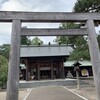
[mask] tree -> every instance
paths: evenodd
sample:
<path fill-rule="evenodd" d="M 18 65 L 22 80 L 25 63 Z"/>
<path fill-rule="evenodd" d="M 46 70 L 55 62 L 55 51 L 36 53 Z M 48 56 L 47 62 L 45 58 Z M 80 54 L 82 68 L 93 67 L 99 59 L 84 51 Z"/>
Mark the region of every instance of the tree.
<path fill-rule="evenodd" d="M 31 44 L 31 40 L 29 38 L 25 36 L 21 36 L 21 45 L 30 45 Z"/>
<path fill-rule="evenodd" d="M 77 0 L 77 2 L 76 2 L 74 7 L 73 10 L 75 12 L 100 12 L 100 0 Z"/>
<path fill-rule="evenodd" d="M 43 44 L 43 41 L 37 37 L 36 37 L 32 39 L 31 44 L 34 45 L 39 45 Z"/>
<path fill-rule="evenodd" d="M 77 2 L 76 2 L 74 7 L 73 10 L 75 12 L 100 12 L 100 0 L 77 0 Z M 95 22 L 95 24 L 97 27 L 100 23 L 100 22 Z"/>
<path fill-rule="evenodd" d="M 8 62 L 6 58 L 0 55 L 0 87 L 4 88 L 2 87 L 6 86 L 7 80 L 8 67 Z"/>
<path fill-rule="evenodd" d="M 59 44 L 59 43 L 62 44 L 67 44 L 67 45 L 71 44 L 71 45 L 74 49 L 74 45 L 76 44 L 74 44 L 76 40 L 76 38 L 79 36 L 57 36 L 57 39 L 56 37 L 55 42 Z M 59 28 L 62 29 L 75 29 L 80 28 L 80 25 L 79 24 L 71 23 L 62 23 Z"/>
<path fill-rule="evenodd" d="M 6 59 L 9 59 L 10 48 L 10 44 L 4 44 L 0 46 L 0 55 L 4 56 Z"/>
<path fill-rule="evenodd" d="M 89 49 L 87 44 L 83 44 L 83 42 L 81 46 L 77 46 L 76 49 L 75 47 L 73 51 L 70 55 L 69 60 L 82 60 L 80 59 L 86 60 L 90 60 L 90 58 Z M 82 45 L 83 45 L 83 46 L 82 47 Z"/>
<path fill-rule="evenodd" d="M 56 42 L 57 42 L 68 44 L 72 44 L 73 48 L 74 49 L 69 58 L 71 60 L 80 60 L 82 58 L 88 60 L 90 59 L 89 51 L 88 47 L 87 40 L 85 37 L 79 36 L 71 36 L 69 37 L 57 37 Z M 100 12 L 100 0 L 77 0 L 73 9 L 74 12 Z M 71 28 L 80 28 L 80 26 L 78 26 L 74 23 L 70 25 L 71 24 L 65 23 L 63 24 L 61 24 L 61 28 L 68 28 L 66 29 Z M 100 36 L 98 36 L 99 46 L 100 48 Z M 96 22 L 95 25 L 99 25 L 100 23 Z"/>
<path fill-rule="evenodd" d="M 76 2 L 74 7 L 73 10 L 75 12 L 100 12 L 100 0 L 77 0 L 77 2 Z M 83 50 L 80 50 L 79 54 L 80 53 L 85 57 L 83 58 L 90 59 L 89 52 L 88 45 L 85 46 L 87 47 L 83 46 L 87 49 L 84 50 L 83 48 L 84 52 L 81 51 Z M 71 54 L 71 58 L 73 56 L 75 59 L 75 53 L 74 52 L 79 51 L 78 49 L 80 48 L 78 48 L 74 50 L 72 55 Z M 97 38 L 99 45 L 100 48 L 100 36 L 99 34 Z M 100 23 L 96 22 L 95 25 L 99 25 Z M 77 54 L 77 56 L 78 56 L 78 55 Z M 86 55 L 87 55 L 87 56 L 86 57 Z M 77 58 L 77 57 L 76 56 L 76 58 Z"/>
<path fill-rule="evenodd" d="M 61 44 L 65 44 L 69 45 L 70 43 L 71 47 L 72 45 L 73 51 L 70 56 L 69 59 L 70 60 L 80 60 L 82 58 L 88 60 L 90 59 L 88 46 L 87 41 L 87 39 L 83 36 L 65 36 L 67 37 L 63 36 L 58 36 L 60 37 L 57 37 L 55 41 L 58 43 L 60 42 Z M 73 29 L 74 27 L 74 29 L 78 28 L 79 29 L 80 28 L 80 24 L 72 23 L 65 23 L 61 24 L 60 28 L 67 29 Z"/>

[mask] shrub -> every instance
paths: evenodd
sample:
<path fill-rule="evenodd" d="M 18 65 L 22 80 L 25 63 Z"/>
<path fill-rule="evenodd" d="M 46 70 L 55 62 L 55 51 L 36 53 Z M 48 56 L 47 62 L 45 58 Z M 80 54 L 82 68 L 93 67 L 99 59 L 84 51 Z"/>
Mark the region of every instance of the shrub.
<path fill-rule="evenodd" d="M 8 62 L 6 58 L 0 55 L 0 87 L 3 88 L 6 86 L 7 80 L 8 67 Z"/>

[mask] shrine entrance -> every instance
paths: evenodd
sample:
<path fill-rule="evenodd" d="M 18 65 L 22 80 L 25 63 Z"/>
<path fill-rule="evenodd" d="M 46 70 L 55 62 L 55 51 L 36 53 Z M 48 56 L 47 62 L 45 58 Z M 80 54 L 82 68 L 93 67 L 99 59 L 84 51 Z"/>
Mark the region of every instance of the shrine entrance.
<path fill-rule="evenodd" d="M 11 44 L 11 50 L 9 62 L 8 76 L 7 89 L 7 95 L 6 100 L 18 100 L 18 96 L 19 78 L 19 72 L 20 54 L 20 47 L 21 41 L 20 43 L 21 36 L 59 36 L 76 35 L 81 36 L 85 35 L 88 37 L 88 41 L 90 53 L 93 71 L 95 86 L 96 86 L 97 100 L 100 100 L 100 53 L 97 41 L 95 29 L 94 22 L 99 22 L 100 24 L 100 13 L 74 13 L 56 12 L 18 12 L 4 11 L 0 11 L 0 22 L 11 22 L 12 24 Z M 21 23 L 25 23 L 26 22 L 32 23 L 36 22 L 40 23 L 42 22 L 47 23 L 45 22 L 51 23 L 60 22 L 58 23 L 67 22 L 84 22 L 85 26 L 84 28 L 76 29 L 33 29 L 25 29 L 21 27 Z M 50 75 L 53 77 L 53 74 Z M 40 74 L 39 71 L 38 74 Z"/>
<path fill-rule="evenodd" d="M 54 57 L 41 57 L 35 58 L 37 57 L 29 58 L 21 58 L 21 61 L 25 63 L 26 67 L 27 68 L 23 71 L 23 69 L 19 71 L 21 71 L 25 73 L 22 73 L 23 78 L 21 79 L 25 79 L 27 81 L 34 80 L 53 79 L 63 79 L 65 78 L 64 69 L 64 65 L 63 65 L 65 57 L 61 56 L 62 57 L 56 57 L 52 56 Z M 24 78 L 25 77 L 27 78 Z"/>

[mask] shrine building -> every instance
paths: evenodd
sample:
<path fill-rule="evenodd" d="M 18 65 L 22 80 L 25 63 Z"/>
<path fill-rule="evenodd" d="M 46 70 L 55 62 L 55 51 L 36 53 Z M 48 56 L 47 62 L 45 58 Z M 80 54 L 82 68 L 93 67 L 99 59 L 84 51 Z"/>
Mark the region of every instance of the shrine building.
<path fill-rule="evenodd" d="M 50 79 L 64 79 L 65 77 L 64 65 L 63 65 L 66 60 L 69 56 L 73 49 L 69 46 L 63 45 L 42 45 L 38 46 L 21 46 L 20 55 L 20 64 L 21 62 L 20 67 L 20 79 L 27 80 L 25 81 L 33 80 Z"/>

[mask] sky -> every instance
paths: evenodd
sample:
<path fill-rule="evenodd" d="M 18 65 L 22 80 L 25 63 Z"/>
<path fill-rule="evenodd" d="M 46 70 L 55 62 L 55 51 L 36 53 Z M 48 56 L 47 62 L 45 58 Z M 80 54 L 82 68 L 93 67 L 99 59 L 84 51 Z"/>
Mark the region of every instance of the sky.
<path fill-rule="evenodd" d="M 77 0 L 0 0 L 0 11 L 26 11 L 30 12 L 28 11 L 35 12 L 72 12 L 72 10 L 74 6 L 74 5 Z M 10 23 L 0 23 L 0 45 L 6 43 L 10 43 L 11 39 L 11 32 L 12 24 Z M 23 26 L 21 27 L 26 26 L 29 28 L 53 28 L 51 27 L 55 28 L 59 27 L 59 24 L 61 23 L 51 24 L 47 23 L 39 24 L 35 23 L 37 24 L 30 24 L 26 23 L 21 25 Z M 44 43 L 52 42 L 53 44 L 53 39 L 54 41 L 55 37 L 41 37 L 41 39 L 42 41 L 43 39 Z M 97 27 L 97 30 L 99 30 L 100 28 L 98 29 Z"/>

